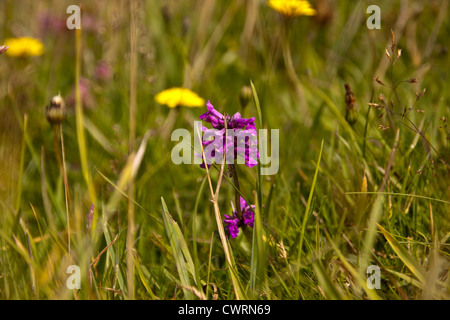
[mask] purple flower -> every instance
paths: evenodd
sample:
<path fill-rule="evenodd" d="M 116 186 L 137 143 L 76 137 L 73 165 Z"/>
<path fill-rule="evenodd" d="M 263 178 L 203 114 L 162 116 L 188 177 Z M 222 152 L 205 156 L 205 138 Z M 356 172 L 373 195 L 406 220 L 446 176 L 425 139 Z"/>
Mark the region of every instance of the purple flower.
<path fill-rule="evenodd" d="M 233 211 L 231 216 L 225 215 L 224 221 L 232 238 L 237 238 L 239 231 L 239 227 L 244 224 L 249 226 L 253 228 L 254 224 L 254 211 L 255 205 L 248 205 L 244 199 L 240 196 L 240 205 L 242 216 L 240 220 L 237 216 L 237 212 L 233 206 Z"/>
<path fill-rule="evenodd" d="M 214 129 L 220 130 L 225 128 L 224 115 L 215 110 L 213 106 L 208 99 L 206 106 L 208 110 L 206 113 L 202 114 L 199 118 L 200 120 L 204 120 L 212 125 Z M 227 129 L 243 129 L 256 130 L 254 122 L 255 122 L 255 117 L 249 118 L 242 118 L 240 113 L 238 112 L 231 117 L 227 113 Z"/>
<path fill-rule="evenodd" d="M 254 222 L 254 211 L 255 205 L 248 205 L 245 200 L 241 197 L 240 198 L 240 203 L 242 216 L 244 220 L 244 224 L 245 224 L 253 228 Z"/>
<path fill-rule="evenodd" d="M 209 151 L 204 153 L 208 161 L 217 160 L 220 162 L 226 150 L 226 162 L 233 162 L 237 159 L 238 155 L 244 157 L 245 163 L 248 167 L 252 167 L 256 165 L 259 158 L 257 135 L 255 124 L 255 118 L 242 118 L 239 112 L 235 113 L 231 118 L 227 113 L 226 117 L 214 109 L 213 105 L 208 100 L 207 106 L 208 111 L 199 117 L 200 120 L 204 120 L 212 125 L 213 129 L 202 126 L 202 132 L 204 132 L 204 138 L 202 143 L 205 149 L 207 146 Z M 227 132 L 225 132 L 225 118 L 227 123 Z M 211 137 L 215 138 L 211 140 L 204 140 Z M 204 162 L 200 165 L 204 169 Z"/>
<path fill-rule="evenodd" d="M 225 216 L 224 222 L 225 222 L 231 237 L 235 239 L 238 235 L 239 231 L 238 222 L 239 224 L 239 220 L 236 216 L 232 215 L 234 216 L 223 215 Z"/>

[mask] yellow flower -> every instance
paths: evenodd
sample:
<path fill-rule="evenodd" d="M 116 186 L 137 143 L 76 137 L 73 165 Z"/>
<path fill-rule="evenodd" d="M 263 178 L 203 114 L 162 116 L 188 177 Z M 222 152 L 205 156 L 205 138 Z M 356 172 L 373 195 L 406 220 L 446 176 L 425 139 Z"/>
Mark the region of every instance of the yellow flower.
<path fill-rule="evenodd" d="M 285 16 L 290 17 L 300 16 L 302 15 L 311 16 L 316 14 L 316 10 L 311 7 L 310 3 L 306 0 L 269 0 L 268 5 L 275 10 Z"/>
<path fill-rule="evenodd" d="M 44 52 L 44 47 L 42 43 L 37 39 L 32 38 L 28 37 L 24 37 L 20 38 L 10 38 L 5 41 L 5 46 L 10 46 L 6 52 L 7 55 L 15 57 L 24 56 L 41 56 Z"/>
<path fill-rule="evenodd" d="M 197 95 L 197 94 L 188 89 L 184 88 L 171 88 L 158 93 L 155 97 L 156 102 L 167 105 L 170 108 L 174 108 L 181 105 L 189 107 L 200 107 L 205 105 L 205 100 Z"/>

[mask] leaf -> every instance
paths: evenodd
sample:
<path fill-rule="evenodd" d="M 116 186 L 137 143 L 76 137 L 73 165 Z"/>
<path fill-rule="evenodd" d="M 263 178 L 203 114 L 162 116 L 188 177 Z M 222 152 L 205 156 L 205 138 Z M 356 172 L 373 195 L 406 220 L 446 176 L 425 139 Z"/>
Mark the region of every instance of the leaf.
<path fill-rule="evenodd" d="M 423 285 L 425 283 L 426 273 L 422 266 L 415 260 L 411 256 L 405 248 L 386 230 L 382 226 L 377 223 L 378 227 L 392 248 L 398 256 L 408 268 L 417 278 Z"/>
<path fill-rule="evenodd" d="M 323 145 L 324 141 L 322 140 L 319 154 L 317 162 L 314 176 L 310 191 L 306 208 L 302 225 L 300 233 L 300 236 L 298 252 L 298 261 L 300 264 L 302 250 L 303 242 L 306 226 L 308 216 L 311 209 L 311 204 L 314 191 L 317 179 L 318 173 L 320 167 L 320 163 L 323 149 Z"/>
<path fill-rule="evenodd" d="M 335 300 L 341 300 L 343 299 L 333 284 L 332 280 L 330 279 L 328 275 L 323 268 L 320 262 L 316 261 L 312 265 L 318 281 L 320 286 L 322 287 L 326 295 L 327 300 L 328 299 Z"/>
<path fill-rule="evenodd" d="M 332 240 L 329 234 L 327 233 L 326 232 L 326 236 L 339 258 L 345 267 L 356 281 L 364 290 L 369 298 L 373 300 L 380 300 L 380 298 L 377 294 L 373 289 L 369 289 L 365 280 L 361 275 L 347 260 L 337 246 Z"/>
<path fill-rule="evenodd" d="M 182 286 L 183 291 L 186 299 L 193 300 L 195 296 L 193 295 L 191 291 L 187 289 L 191 287 L 188 271 L 192 274 L 194 279 L 196 279 L 194 265 L 186 244 L 177 223 L 173 219 L 168 210 L 165 202 L 163 197 L 161 197 L 162 208 L 162 212 L 164 223 L 169 240 L 173 253 L 173 255 Z"/>

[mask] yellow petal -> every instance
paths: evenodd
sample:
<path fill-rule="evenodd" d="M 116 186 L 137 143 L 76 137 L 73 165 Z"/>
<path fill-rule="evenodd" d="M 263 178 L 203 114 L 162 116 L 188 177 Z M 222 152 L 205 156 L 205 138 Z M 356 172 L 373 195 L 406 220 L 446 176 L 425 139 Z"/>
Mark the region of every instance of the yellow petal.
<path fill-rule="evenodd" d="M 44 45 L 37 39 L 32 38 L 28 37 L 24 37 L 20 38 L 12 38 L 5 40 L 5 45 L 10 47 L 6 52 L 7 55 L 15 57 L 24 56 L 41 56 L 44 52 Z"/>
<path fill-rule="evenodd" d="M 280 13 L 288 17 L 300 16 L 303 15 L 307 16 L 311 16 L 316 14 L 316 10 L 312 8 L 310 3 L 306 0 L 269 0 L 268 5 L 275 10 Z"/>
<path fill-rule="evenodd" d="M 197 94 L 188 89 L 184 88 L 178 88 L 177 87 L 173 88 L 167 89 L 157 94 L 155 97 L 156 102 L 166 105 L 170 108 L 174 108 L 181 105 L 189 107 L 200 107 L 205 104 L 205 100 L 197 95 Z"/>

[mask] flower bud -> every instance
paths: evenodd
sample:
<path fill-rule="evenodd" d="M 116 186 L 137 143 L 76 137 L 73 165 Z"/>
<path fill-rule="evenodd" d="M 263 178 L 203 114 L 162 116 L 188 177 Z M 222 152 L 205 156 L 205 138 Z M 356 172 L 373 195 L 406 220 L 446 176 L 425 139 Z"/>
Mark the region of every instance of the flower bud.
<path fill-rule="evenodd" d="M 242 108 L 245 108 L 250 101 L 253 95 L 252 92 L 251 88 L 248 86 L 243 86 L 240 92 L 239 99 Z"/>
<path fill-rule="evenodd" d="M 53 125 L 62 123 L 63 120 L 64 122 L 65 116 L 65 104 L 63 99 L 59 93 L 58 95 L 53 97 L 51 101 L 49 106 L 46 106 L 46 117 L 49 122 L 49 123 Z"/>

